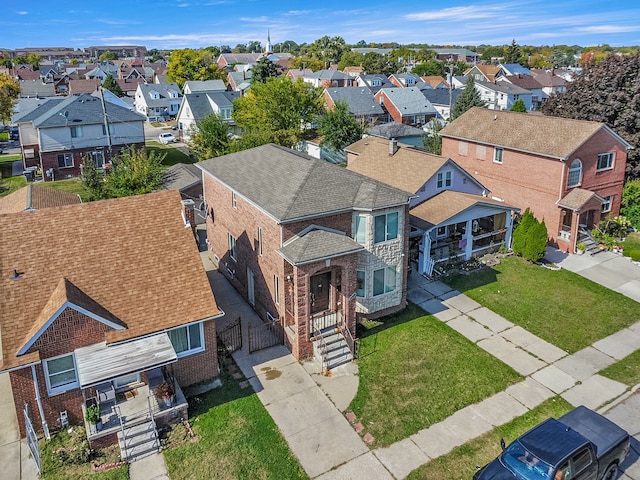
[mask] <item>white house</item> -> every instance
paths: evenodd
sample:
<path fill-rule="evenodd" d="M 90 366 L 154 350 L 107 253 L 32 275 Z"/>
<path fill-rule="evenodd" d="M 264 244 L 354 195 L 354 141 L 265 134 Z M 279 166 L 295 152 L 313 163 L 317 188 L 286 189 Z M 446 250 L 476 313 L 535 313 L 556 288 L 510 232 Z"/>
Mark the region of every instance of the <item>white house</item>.
<path fill-rule="evenodd" d="M 509 82 L 500 80 L 494 83 L 481 81 L 475 81 L 474 86 L 479 93 L 482 100 L 486 102 L 487 108 L 495 110 L 510 110 L 516 101 L 522 99 L 528 112 L 533 109 L 532 95 L 531 91 L 517 86 Z"/>
<path fill-rule="evenodd" d="M 184 95 L 180 108 L 177 115 L 178 128 L 183 141 L 189 142 L 194 131 L 198 128 L 197 123 L 201 120 L 209 115 L 214 114 L 218 115 L 232 126 L 236 123 L 232 121 L 233 101 L 241 96 L 239 92 L 231 91 L 209 91 L 207 92 L 199 92 Z"/>
<path fill-rule="evenodd" d="M 177 115 L 179 110 L 183 95 L 178 85 L 175 83 L 157 84 L 151 84 L 143 83 L 138 85 L 135 95 L 135 108 L 137 112 L 147 117 L 148 121 L 152 121 L 163 120 Z"/>

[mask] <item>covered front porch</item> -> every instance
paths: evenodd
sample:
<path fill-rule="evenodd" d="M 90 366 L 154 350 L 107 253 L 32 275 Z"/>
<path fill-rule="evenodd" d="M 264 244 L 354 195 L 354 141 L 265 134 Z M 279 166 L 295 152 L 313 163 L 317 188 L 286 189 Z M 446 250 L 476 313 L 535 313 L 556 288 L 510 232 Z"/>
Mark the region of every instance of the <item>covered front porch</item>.
<path fill-rule="evenodd" d="M 99 441 L 104 444 L 115 443 L 117 437 L 123 449 L 123 458 L 126 458 L 127 435 L 131 428 L 137 425 L 148 424 L 153 436 L 157 441 L 156 426 L 187 418 L 188 404 L 180 386 L 173 376 L 172 364 L 177 361 L 177 355 L 167 334 L 165 332 L 118 344 L 108 345 L 104 342 L 76 349 L 75 355 L 78 379 L 84 400 L 82 410 L 89 443 Z"/>
<path fill-rule="evenodd" d="M 519 210 L 497 201 L 478 196 L 456 192 L 444 192 L 411 209 L 412 226 L 423 231 L 422 240 L 418 245 L 418 273 L 430 275 L 436 263 L 470 259 L 475 256 L 480 256 L 490 251 L 496 251 L 502 246 L 510 248 L 513 225 L 512 211 Z"/>
<path fill-rule="evenodd" d="M 603 206 L 607 202 L 604 198 L 589 190 L 578 188 L 574 188 L 556 203 L 560 209 L 560 219 L 559 232 L 557 237 L 558 247 L 565 252 L 574 253 L 578 242 L 584 241 L 585 236 L 589 237 L 591 230 L 598 227 L 602 214 Z"/>

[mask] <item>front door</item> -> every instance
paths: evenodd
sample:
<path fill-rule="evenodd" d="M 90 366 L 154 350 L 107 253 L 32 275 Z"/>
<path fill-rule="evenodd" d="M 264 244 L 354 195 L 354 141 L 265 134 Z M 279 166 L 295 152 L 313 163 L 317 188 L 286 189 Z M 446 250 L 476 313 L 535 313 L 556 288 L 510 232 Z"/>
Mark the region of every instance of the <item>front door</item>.
<path fill-rule="evenodd" d="M 329 285 L 331 277 L 331 273 L 329 272 L 324 273 L 312 276 L 310 282 L 310 294 L 311 314 L 324 311 L 329 310 Z"/>
<path fill-rule="evenodd" d="M 587 229 L 587 230 L 591 230 L 594 226 L 594 211 L 592 210 L 588 210 L 580 215 L 580 220 L 579 218 L 580 225 Z"/>

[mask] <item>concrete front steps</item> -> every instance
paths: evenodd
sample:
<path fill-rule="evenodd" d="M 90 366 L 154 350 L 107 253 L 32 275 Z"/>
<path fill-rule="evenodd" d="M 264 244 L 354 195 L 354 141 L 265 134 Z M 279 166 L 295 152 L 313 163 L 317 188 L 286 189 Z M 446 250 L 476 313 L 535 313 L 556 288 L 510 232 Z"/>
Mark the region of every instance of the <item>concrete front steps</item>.
<path fill-rule="evenodd" d="M 320 334 L 320 337 L 316 337 L 313 342 L 314 348 L 314 357 L 318 359 L 323 366 L 323 371 L 329 371 L 339 366 L 353 361 L 353 356 L 343 335 L 336 327 L 323 330 Z"/>
<path fill-rule="evenodd" d="M 124 461 L 132 462 L 151 454 L 156 453 L 160 451 L 160 443 L 156 428 L 155 423 L 151 421 L 147 421 L 124 429 L 124 436 L 122 431 L 118 432 L 118 441 L 121 451 L 121 456 Z"/>

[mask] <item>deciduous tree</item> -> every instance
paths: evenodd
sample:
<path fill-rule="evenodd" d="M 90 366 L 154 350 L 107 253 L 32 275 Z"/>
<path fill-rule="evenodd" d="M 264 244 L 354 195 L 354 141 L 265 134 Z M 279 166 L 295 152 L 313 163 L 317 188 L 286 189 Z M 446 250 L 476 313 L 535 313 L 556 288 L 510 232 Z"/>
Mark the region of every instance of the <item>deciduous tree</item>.
<path fill-rule="evenodd" d="M 243 96 L 234 101 L 233 118 L 239 127 L 249 134 L 286 147 L 294 147 L 302 140 L 313 135 L 310 126 L 314 124 L 324 109 L 321 89 L 315 87 L 298 79 L 294 82 L 288 77 L 271 77 L 264 83 L 257 83 Z"/>
<path fill-rule="evenodd" d="M 325 63 L 325 68 L 328 68 L 329 65 L 333 63 L 338 63 L 344 53 L 350 50 L 341 36 L 330 37 L 325 35 L 311 44 L 308 49 L 309 55 Z"/>
<path fill-rule="evenodd" d="M 627 181 L 623 190 L 621 208 L 621 214 L 627 217 L 627 218 L 635 228 L 640 228 L 640 180 Z"/>
<path fill-rule="evenodd" d="M 272 61 L 265 57 L 262 57 L 254 64 L 251 70 L 251 83 L 252 85 L 258 82 L 263 83 L 269 78 L 278 76 L 278 70 L 276 66 Z"/>
<path fill-rule="evenodd" d="M 17 102 L 17 99 L 21 91 L 19 82 L 6 74 L 0 73 L 0 120 L 7 125 L 10 122 L 14 107 Z"/>
<path fill-rule="evenodd" d="M 226 79 L 226 72 L 218 67 L 216 60 L 212 52 L 206 49 L 201 49 L 197 50 L 191 49 L 179 49 L 173 51 L 170 56 L 167 68 L 167 79 L 171 82 L 175 82 L 182 88 L 185 82 L 191 80 L 197 80 Z"/>
<path fill-rule="evenodd" d="M 425 149 L 429 152 L 437 155 L 441 155 L 442 151 L 442 139 L 439 134 L 440 130 L 444 127 L 443 123 L 439 120 L 433 118 L 428 124 L 429 130 L 423 137 L 423 145 Z"/>
<path fill-rule="evenodd" d="M 106 50 L 108 51 L 103 52 L 98 58 L 99 61 L 102 62 L 114 60 L 118 59 L 118 57 L 117 53 L 110 51 Z"/>
<path fill-rule="evenodd" d="M 201 161 L 228 153 L 229 143 L 229 125 L 219 115 L 214 113 L 205 117 L 197 122 L 197 128 L 191 133 L 190 150 L 195 156 L 198 161 Z"/>
<path fill-rule="evenodd" d="M 159 154 L 155 151 L 149 151 L 144 148 L 138 149 L 133 146 L 124 150 L 113 158 L 111 166 L 104 180 L 102 198 L 114 198 L 149 193 L 157 190 L 162 186 L 163 171 L 162 162 L 167 154 Z"/>
<path fill-rule="evenodd" d="M 321 118 L 319 122 L 319 131 L 323 138 L 321 145 L 327 147 L 335 152 L 339 152 L 349 145 L 361 139 L 364 132 L 364 128 L 349 112 L 349 107 L 347 102 L 342 100 L 338 100 L 333 109 L 326 112 Z"/>

